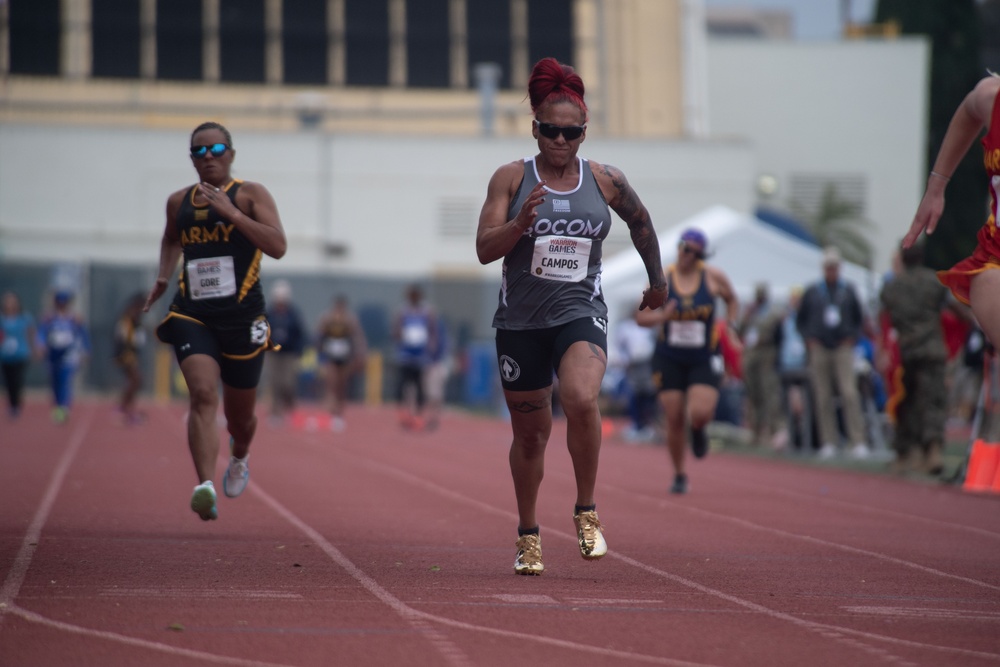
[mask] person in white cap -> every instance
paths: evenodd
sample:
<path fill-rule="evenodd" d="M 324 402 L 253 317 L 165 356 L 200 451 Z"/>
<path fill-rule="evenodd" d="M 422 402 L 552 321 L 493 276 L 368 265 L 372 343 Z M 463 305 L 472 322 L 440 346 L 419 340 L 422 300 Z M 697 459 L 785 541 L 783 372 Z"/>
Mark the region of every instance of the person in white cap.
<path fill-rule="evenodd" d="M 292 301 L 292 289 L 288 280 L 277 280 L 271 290 L 267 318 L 271 328 L 271 339 L 277 349 L 267 356 L 265 368 L 268 376 L 271 399 L 270 417 L 272 424 L 279 425 L 285 417 L 295 409 L 297 396 L 297 382 L 300 358 L 305 344 L 305 335 L 302 320 L 298 310 Z"/>

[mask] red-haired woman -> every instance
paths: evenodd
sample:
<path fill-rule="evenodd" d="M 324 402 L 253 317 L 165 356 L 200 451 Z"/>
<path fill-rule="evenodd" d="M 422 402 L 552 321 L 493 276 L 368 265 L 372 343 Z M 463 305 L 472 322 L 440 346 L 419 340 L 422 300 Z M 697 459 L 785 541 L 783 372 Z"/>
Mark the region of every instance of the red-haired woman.
<path fill-rule="evenodd" d="M 535 575 L 543 571 L 536 503 L 544 468 L 544 453 L 551 430 L 553 371 L 559 377 L 560 403 L 567 420 L 567 443 L 575 471 L 577 494 L 573 515 L 581 554 L 585 559 L 600 559 L 607 551 L 594 499 L 601 435 L 601 418 L 597 400 L 607 361 L 607 309 L 600 288 L 601 248 L 611 226 L 610 206 L 628 225 L 632 240 L 644 262 L 651 287 L 643 292 L 640 308 L 663 306 L 666 290 L 656 235 L 648 212 L 619 169 L 580 158 L 577 153 L 586 136 L 587 111 L 582 80 L 571 67 L 547 57 L 534 65 L 527 89 L 534 118 L 530 129 L 539 149 L 537 155 L 502 165 L 492 176 L 478 226 L 476 245 L 479 260 L 484 264 L 503 258 L 502 284 L 495 318 L 497 356 L 506 403 L 511 413 L 513 439 L 509 455 L 519 516 L 515 573 Z"/>

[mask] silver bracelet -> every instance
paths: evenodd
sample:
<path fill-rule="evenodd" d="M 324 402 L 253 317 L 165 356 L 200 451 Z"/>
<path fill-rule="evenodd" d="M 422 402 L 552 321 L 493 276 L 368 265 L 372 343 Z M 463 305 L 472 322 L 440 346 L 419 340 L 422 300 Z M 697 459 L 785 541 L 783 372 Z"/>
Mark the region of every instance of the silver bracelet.
<path fill-rule="evenodd" d="M 950 177 L 944 175 L 938 172 L 932 170 L 930 173 L 931 176 L 935 176 L 945 180 L 946 182 L 950 181 Z"/>

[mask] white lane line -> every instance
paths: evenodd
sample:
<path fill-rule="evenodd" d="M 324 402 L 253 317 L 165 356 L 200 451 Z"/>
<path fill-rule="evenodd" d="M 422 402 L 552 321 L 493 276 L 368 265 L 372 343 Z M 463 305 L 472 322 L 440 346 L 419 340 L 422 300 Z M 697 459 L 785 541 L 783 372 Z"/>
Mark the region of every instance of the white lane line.
<path fill-rule="evenodd" d="M 50 619 L 18 606 L 15 601 L 30 565 L 42 531 L 70 467 L 85 438 L 97 408 L 91 407 L 84 415 L 83 420 L 72 434 L 67 447 L 56 466 L 48 486 L 24 537 L 22 544 L 0 591 L 0 624 L 8 613 L 25 620 L 70 633 L 109 640 L 130 646 L 155 650 L 172 655 L 215 663 L 245 667 L 289 667 L 272 663 L 249 661 L 190 650 L 110 632 L 92 629 Z"/>
<path fill-rule="evenodd" d="M 504 630 L 462 622 L 417 610 L 411 607 L 378 584 L 376 580 L 364 572 L 328 541 L 317 531 L 300 519 L 257 485 L 247 487 L 274 511 L 301 531 L 371 594 L 413 625 L 430 639 L 441 652 L 455 664 L 469 665 L 473 664 L 449 638 L 431 627 L 431 622 L 473 632 L 490 634 L 523 642 L 529 641 L 610 658 L 678 667 L 711 667 L 710 665 L 616 650 L 531 634 Z"/>
<path fill-rule="evenodd" d="M 995 660 L 1000 659 L 1000 654 L 915 642 L 802 619 L 700 584 L 690 579 L 661 570 L 611 550 L 608 555 L 638 569 L 766 616 L 787 622 L 818 633 L 829 639 L 837 640 L 876 655 L 881 659 L 902 664 L 909 664 L 894 656 L 887 655 L 879 649 L 859 642 L 851 636 L 903 646 L 936 651 L 957 655 Z M 487 512 L 501 515 L 513 521 L 518 520 L 515 513 L 506 511 L 441 486 L 393 466 L 341 450 L 336 450 L 339 455 L 346 456 L 413 485 Z M 697 511 L 715 518 L 722 518 L 767 531 L 773 530 L 784 536 L 815 542 L 827 546 L 843 548 L 879 558 L 880 554 L 781 531 L 701 510 Z M 989 584 L 942 572 L 886 556 L 892 561 L 946 577 L 950 577 L 991 588 Z M 577 535 L 545 526 L 544 534 L 558 536 L 575 543 Z M 441 617 L 427 615 L 438 622 L 470 630 L 478 627 Z M 646 499 L 650 497 L 617 489 L 620 493 Z M 522 635 L 526 639 L 542 639 L 531 635 Z M 494 633 L 492 628 L 480 628 L 481 631 Z"/>
<path fill-rule="evenodd" d="M 926 524 L 946 530 L 972 533 L 987 538 L 1000 539 L 1000 532 L 990 530 L 968 525 L 955 523 L 900 511 L 868 506 L 858 502 L 810 494 L 805 492 L 773 487 L 759 482 L 755 482 L 716 471 L 712 471 L 711 475 L 730 485 L 738 485 L 746 488 L 762 490 L 772 494 L 782 495 L 800 500 L 808 500 L 823 505 L 838 506 L 865 514 L 895 518 Z"/>
<path fill-rule="evenodd" d="M 67 446 L 55 467 L 52 476 L 24 537 L 22 543 L 0 591 L 0 624 L 3 617 L 2 611 L 12 605 L 20 590 L 36 549 L 42 529 L 47 520 L 71 464 L 83 442 L 94 416 L 94 407 L 85 412 L 82 422 L 73 430 Z"/>
<path fill-rule="evenodd" d="M 718 513 L 678 502 L 666 501 L 662 498 L 652 496 L 605 484 L 604 489 L 614 491 L 622 495 L 659 505 L 665 502 L 670 502 L 671 507 L 718 521 L 734 524 L 749 530 L 767 533 L 789 539 L 796 540 L 872 558 L 902 566 L 939 577 L 951 579 L 986 589 L 1000 591 L 1000 587 L 984 581 L 946 572 L 886 554 L 796 533 L 756 523 L 749 520 Z"/>
<path fill-rule="evenodd" d="M 423 614 L 411 608 L 378 584 L 373 578 L 366 574 L 318 532 L 299 518 L 265 491 L 258 485 L 252 485 L 248 488 L 277 514 L 302 532 L 332 560 L 345 571 L 373 596 L 392 609 L 429 641 L 450 664 L 459 667 L 472 667 L 475 663 L 448 637 L 427 623 Z"/>

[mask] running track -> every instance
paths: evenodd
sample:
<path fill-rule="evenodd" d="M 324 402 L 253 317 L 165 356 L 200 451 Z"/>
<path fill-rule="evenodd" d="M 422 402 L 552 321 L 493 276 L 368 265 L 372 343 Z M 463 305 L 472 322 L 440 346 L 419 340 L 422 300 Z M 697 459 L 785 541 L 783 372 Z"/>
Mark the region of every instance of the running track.
<path fill-rule="evenodd" d="M 150 421 L 141 427 L 123 427 L 105 402 L 81 402 L 66 426 L 49 424 L 46 406 L 36 401 L 21 419 L 0 426 L 0 666 L 253 665 L 712 665 L 716 666 L 831 665 L 1000 665 L 1000 501 L 954 488 L 716 451 L 690 467 L 692 491 L 682 498 L 665 493 L 670 470 L 663 448 L 623 444 L 609 437 L 602 452 L 598 502 L 611 552 L 603 561 L 587 562 L 578 556 L 572 522 L 573 480 L 561 422 L 554 429 L 539 503 L 546 571 L 540 578 L 513 575 L 516 518 L 507 464 L 509 428 L 503 421 L 452 412 L 435 434 L 401 432 L 389 409 L 353 407 L 346 434 L 273 430 L 262 424 L 253 450 L 251 486 L 237 501 L 219 497 L 219 521 L 202 523 L 187 507 L 195 476 L 184 442 L 183 406 L 148 406 Z"/>

